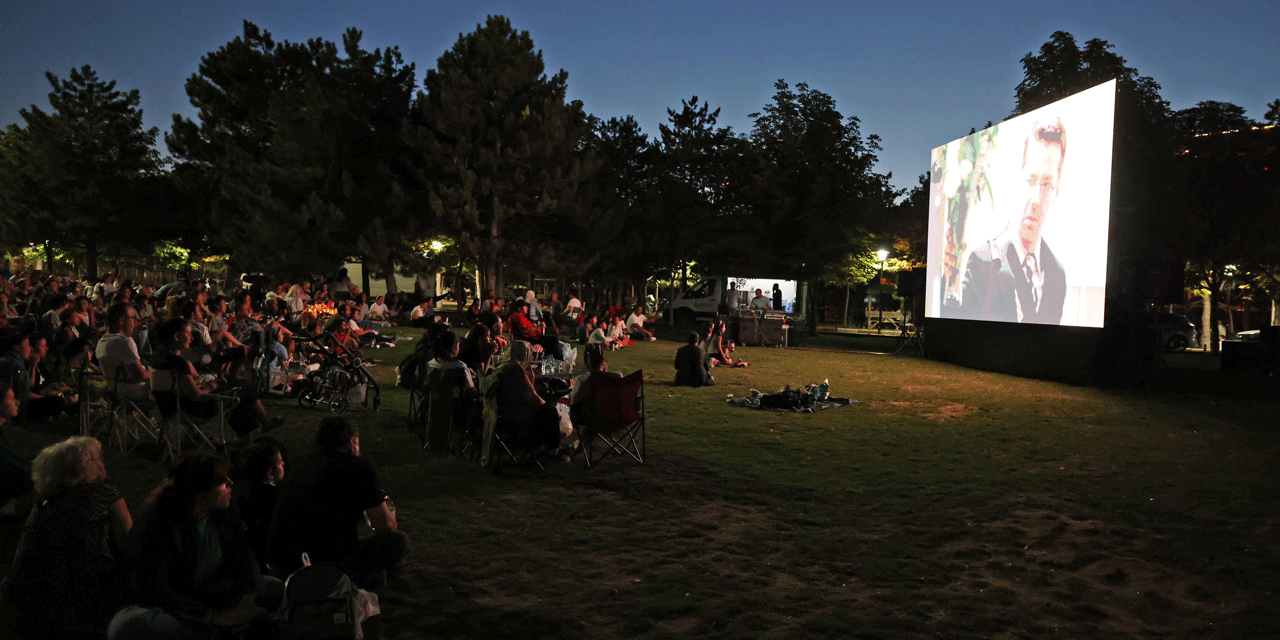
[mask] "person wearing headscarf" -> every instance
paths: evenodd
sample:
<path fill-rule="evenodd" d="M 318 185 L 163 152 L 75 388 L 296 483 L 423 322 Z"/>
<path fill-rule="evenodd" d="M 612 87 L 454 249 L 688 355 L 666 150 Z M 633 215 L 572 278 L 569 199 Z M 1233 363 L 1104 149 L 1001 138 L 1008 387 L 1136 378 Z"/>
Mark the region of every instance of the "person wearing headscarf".
<path fill-rule="evenodd" d="M 500 432 L 510 448 L 546 447 L 551 450 L 558 449 L 560 443 L 559 416 L 553 403 L 546 402 L 536 393 L 532 368 L 533 352 L 532 345 L 522 340 L 514 340 L 503 360 L 480 384 L 484 402 L 485 432 L 481 462 L 488 464 L 493 460 L 490 449 L 494 431 Z"/>

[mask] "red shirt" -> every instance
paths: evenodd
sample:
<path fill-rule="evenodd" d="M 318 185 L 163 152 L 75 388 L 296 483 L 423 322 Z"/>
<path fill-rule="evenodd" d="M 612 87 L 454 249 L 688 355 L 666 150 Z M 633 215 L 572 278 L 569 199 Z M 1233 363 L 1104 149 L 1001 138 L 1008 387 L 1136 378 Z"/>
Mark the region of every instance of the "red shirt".
<path fill-rule="evenodd" d="M 513 313 L 509 319 L 511 327 L 511 332 L 514 339 L 527 341 L 540 337 L 542 333 L 541 327 L 535 324 L 523 313 Z"/>

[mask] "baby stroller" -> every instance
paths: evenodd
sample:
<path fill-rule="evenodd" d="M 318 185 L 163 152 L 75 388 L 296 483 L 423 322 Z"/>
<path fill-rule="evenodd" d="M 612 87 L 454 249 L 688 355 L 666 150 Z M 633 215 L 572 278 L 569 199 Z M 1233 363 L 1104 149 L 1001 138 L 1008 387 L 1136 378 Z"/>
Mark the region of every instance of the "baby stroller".
<path fill-rule="evenodd" d="M 336 416 L 345 413 L 353 402 L 357 402 L 368 409 L 372 398 L 372 410 L 377 411 L 380 405 L 380 387 L 359 358 L 332 338 L 328 333 L 312 337 L 294 336 L 299 349 L 305 348 L 310 360 L 313 356 L 319 360 L 319 367 L 307 374 L 298 394 L 299 406 L 313 408 L 323 404 Z"/>

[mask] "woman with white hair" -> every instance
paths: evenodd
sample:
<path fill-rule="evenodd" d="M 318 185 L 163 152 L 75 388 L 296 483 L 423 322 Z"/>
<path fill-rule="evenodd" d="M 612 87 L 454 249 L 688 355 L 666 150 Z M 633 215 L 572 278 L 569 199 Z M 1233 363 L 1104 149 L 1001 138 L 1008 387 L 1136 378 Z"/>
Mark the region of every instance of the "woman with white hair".
<path fill-rule="evenodd" d="M 124 545 L 133 521 L 120 491 L 108 481 L 99 440 L 89 437 L 73 437 L 45 448 L 31 466 L 37 500 L 20 538 L 6 593 L 10 621 L 22 634 L 34 637 L 64 638 L 91 635 L 102 636 L 114 612 L 124 604 L 122 566 Z"/>
<path fill-rule="evenodd" d="M 284 299 L 288 311 L 291 316 L 298 314 L 303 310 L 309 301 L 309 297 L 302 284 L 294 284 L 287 292 Z"/>

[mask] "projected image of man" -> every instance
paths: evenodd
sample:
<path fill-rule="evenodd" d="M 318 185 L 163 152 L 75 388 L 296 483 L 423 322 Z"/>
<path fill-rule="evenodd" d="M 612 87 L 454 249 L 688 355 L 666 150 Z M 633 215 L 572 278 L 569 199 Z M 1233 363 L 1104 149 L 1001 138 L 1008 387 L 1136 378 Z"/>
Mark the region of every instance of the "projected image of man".
<path fill-rule="evenodd" d="M 1024 143 L 1018 195 L 1012 200 L 1017 206 L 1005 231 L 974 250 L 967 262 L 961 289 L 961 304 L 959 316 L 971 319 L 1046 324 L 1057 324 L 1061 322 L 1066 291 L 1065 271 L 1041 234 L 1057 197 L 1067 145 L 1066 132 L 1060 119 L 1035 123 Z"/>

